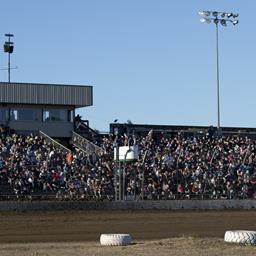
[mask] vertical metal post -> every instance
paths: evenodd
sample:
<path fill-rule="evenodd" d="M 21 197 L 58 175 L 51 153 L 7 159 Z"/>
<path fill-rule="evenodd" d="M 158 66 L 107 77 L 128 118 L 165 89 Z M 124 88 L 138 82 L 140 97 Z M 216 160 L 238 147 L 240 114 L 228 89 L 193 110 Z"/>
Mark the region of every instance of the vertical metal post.
<path fill-rule="evenodd" d="M 218 37 L 218 22 L 214 23 L 216 24 L 216 56 L 217 54 L 216 59 L 217 57 L 216 62 L 217 68 L 216 66 L 217 76 L 217 123 L 218 135 L 221 135 L 220 124 L 220 95 L 219 78 L 219 54 Z"/>
<path fill-rule="evenodd" d="M 141 187 L 142 191 L 141 190 L 142 194 L 142 200 L 144 200 L 144 186 L 145 172 L 145 164 L 143 164 L 142 168 L 143 166 L 143 168 L 142 172 L 143 170 L 142 175 L 142 186 L 141 184 L 142 189 Z"/>
<path fill-rule="evenodd" d="M 11 81 L 10 77 L 11 67 L 10 60 L 10 56 L 13 51 L 13 41 L 12 43 L 10 38 L 14 36 L 14 35 L 9 33 L 4 35 L 7 37 L 8 37 L 8 41 L 5 42 L 4 47 L 4 51 L 8 53 L 8 69 L 7 67 L 8 73 L 8 81 L 10 84 L 10 79 Z"/>
<path fill-rule="evenodd" d="M 125 175 L 126 161 L 126 157 L 125 157 L 123 165 L 123 176 L 122 174 L 123 178 L 123 202 L 125 199 Z"/>
<path fill-rule="evenodd" d="M 117 163 L 116 167 L 117 169 L 115 173 L 115 198 L 116 202 L 117 200 L 121 200 L 121 183 L 120 185 L 121 181 L 121 168 L 120 163 L 121 165 L 119 158 L 119 147 L 117 142 L 115 146 L 116 150 L 116 163 Z"/>
<path fill-rule="evenodd" d="M 220 116 L 220 99 L 219 70 L 219 53 L 218 30 L 218 26 L 219 22 L 222 26 L 226 27 L 228 22 L 232 23 L 233 25 L 237 25 L 239 21 L 234 19 L 236 19 L 239 15 L 238 13 L 225 12 L 211 11 L 201 11 L 200 10 L 199 15 L 203 17 L 200 20 L 201 22 L 210 24 L 211 22 L 215 23 L 216 29 L 216 54 L 217 59 L 216 63 L 217 69 L 216 67 L 217 79 L 217 132 L 218 136 L 222 135 Z"/>
<path fill-rule="evenodd" d="M 124 158 L 123 167 L 123 200 L 125 200 L 125 179 L 126 165 L 127 154 L 132 151 L 130 148 L 126 151 Z"/>
<path fill-rule="evenodd" d="M 119 171 L 118 169 L 119 177 L 119 201 L 123 200 L 122 199 L 122 177 L 121 168 L 121 164 L 120 160 L 118 160 L 119 162 Z"/>
<path fill-rule="evenodd" d="M 136 167 L 134 170 L 134 202 L 136 199 Z"/>
<path fill-rule="evenodd" d="M 142 186 L 141 184 L 142 188 L 142 200 L 144 200 L 144 188 L 145 174 L 145 161 L 147 156 L 148 150 L 146 150 L 143 160 L 142 167 L 142 172 L 143 170 L 142 175 Z"/>
<path fill-rule="evenodd" d="M 10 67 L 11 69 L 10 62 L 10 50 L 8 53 L 8 81 L 10 84 Z M 10 35 L 9 37 L 9 41 L 8 39 L 9 45 L 10 47 L 10 42 L 11 44 L 10 39 Z"/>

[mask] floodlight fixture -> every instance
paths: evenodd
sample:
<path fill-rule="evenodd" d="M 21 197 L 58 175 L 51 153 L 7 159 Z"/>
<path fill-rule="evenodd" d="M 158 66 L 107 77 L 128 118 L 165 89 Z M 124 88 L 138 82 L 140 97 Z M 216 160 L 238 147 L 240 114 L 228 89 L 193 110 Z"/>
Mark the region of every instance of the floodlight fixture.
<path fill-rule="evenodd" d="M 237 13 L 226 12 L 208 11 L 202 11 L 198 14 L 203 17 L 200 20 L 201 22 L 206 23 L 211 23 L 212 20 L 215 25 L 216 25 L 216 53 L 217 59 L 216 57 L 217 75 L 217 80 L 216 78 L 217 84 L 217 125 L 218 135 L 221 135 L 220 120 L 220 99 L 219 94 L 220 90 L 219 85 L 219 48 L 218 29 L 219 25 L 218 27 L 219 22 L 222 26 L 226 27 L 228 22 L 232 23 L 233 25 L 237 25 L 239 21 L 238 20 L 234 20 L 234 18 L 236 18 L 240 15 Z"/>
<path fill-rule="evenodd" d="M 207 24 L 211 23 L 211 19 L 209 18 L 202 18 L 199 20 L 203 23 L 209 23 Z"/>
<path fill-rule="evenodd" d="M 201 16 L 206 16 L 207 17 L 211 15 L 211 12 L 207 11 L 200 11 L 197 13 Z"/>
<path fill-rule="evenodd" d="M 9 46 L 6 44 L 4 44 L 4 52 L 9 52 Z"/>
<path fill-rule="evenodd" d="M 10 45 L 9 48 L 9 53 L 13 53 L 14 46 L 12 45 Z"/>
<path fill-rule="evenodd" d="M 214 17 L 218 17 L 218 12 L 217 11 L 213 11 L 212 14 Z"/>
<path fill-rule="evenodd" d="M 216 19 L 215 17 L 214 22 L 216 25 L 218 24 L 220 20 L 217 18 Z"/>
<path fill-rule="evenodd" d="M 223 26 L 227 26 L 226 20 L 224 19 L 221 20 L 221 25 Z"/>

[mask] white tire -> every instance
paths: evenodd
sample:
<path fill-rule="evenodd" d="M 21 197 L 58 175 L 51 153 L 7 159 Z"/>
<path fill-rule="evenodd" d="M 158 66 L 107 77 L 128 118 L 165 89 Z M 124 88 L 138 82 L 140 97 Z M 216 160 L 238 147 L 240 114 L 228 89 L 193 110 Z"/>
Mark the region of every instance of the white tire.
<path fill-rule="evenodd" d="M 234 231 L 226 231 L 224 238 L 224 241 L 234 243 L 239 243 L 247 245 L 256 245 L 256 231 L 237 230 L 236 230 Z"/>
<path fill-rule="evenodd" d="M 130 244 L 132 240 L 130 235 L 128 234 L 101 234 L 100 239 L 100 243 L 101 245 L 112 246 L 125 246 Z"/>

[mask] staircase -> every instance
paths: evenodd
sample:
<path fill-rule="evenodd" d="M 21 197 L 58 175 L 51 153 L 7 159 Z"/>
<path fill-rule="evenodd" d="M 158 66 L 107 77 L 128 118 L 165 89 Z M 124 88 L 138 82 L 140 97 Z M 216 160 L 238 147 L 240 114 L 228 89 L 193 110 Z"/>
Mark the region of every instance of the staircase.
<path fill-rule="evenodd" d="M 40 136 L 44 137 L 45 141 L 48 142 L 49 142 L 54 145 L 54 147 L 59 149 L 60 150 L 65 153 L 69 153 L 72 151 L 66 147 L 49 136 L 43 132 L 41 131 L 39 131 Z"/>
<path fill-rule="evenodd" d="M 88 120 L 82 120 L 80 119 L 75 121 L 75 127 L 74 131 L 78 134 L 90 141 L 96 142 L 100 142 L 100 136 L 98 132 L 89 127 L 89 123 Z"/>
<path fill-rule="evenodd" d="M 96 153 L 98 155 L 102 155 L 103 153 L 103 149 L 100 147 L 91 142 L 87 139 L 79 134 L 75 132 L 73 132 L 72 135 L 72 142 L 73 146 L 78 148 L 85 152 L 85 153 L 89 154 Z"/>

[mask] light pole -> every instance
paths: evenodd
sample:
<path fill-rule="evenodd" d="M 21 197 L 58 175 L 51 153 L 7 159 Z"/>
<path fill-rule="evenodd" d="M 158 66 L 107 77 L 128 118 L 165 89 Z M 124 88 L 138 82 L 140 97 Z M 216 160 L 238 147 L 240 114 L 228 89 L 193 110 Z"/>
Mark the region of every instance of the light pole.
<path fill-rule="evenodd" d="M 128 153 L 132 152 L 136 154 L 136 149 L 133 147 L 129 147 L 126 151 L 124 156 L 123 171 L 123 201 L 125 201 L 125 179 L 126 165 L 127 157 Z M 134 183 L 133 187 L 134 191 L 133 198 L 134 196 L 134 200 L 136 200 L 136 170 L 134 170 Z M 138 158 L 133 158 L 135 159 L 132 159 L 133 160 L 137 159 Z M 128 161 L 131 161 L 131 158 L 130 160 Z"/>
<path fill-rule="evenodd" d="M 143 158 L 142 167 L 142 172 L 143 170 L 142 175 L 142 183 L 141 188 L 142 186 L 142 192 L 141 190 L 142 194 L 142 200 L 144 200 L 144 190 L 145 176 L 145 163 L 147 155 L 149 150 L 146 150 L 145 154 Z"/>
<path fill-rule="evenodd" d="M 123 193 L 122 192 L 122 181 L 121 177 L 123 176 L 121 172 L 121 167 L 120 152 L 118 142 L 116 141 L 114 145 L 115 151 L 116 149 L 115 155 L 115 159 L 117 164 L 116 168 L 117 168 L 115 172 L 115 198 L 116 202 L 118 199 L 120 202 Z"/>
<path fill-rule="evenodd" d="M 129 146 L 124 146 L 118 147 L 118 145 L 119 144 L 115 143 L 114 150 L 114 158 L 117 163 L 118 161 L 119 167 L 118 174 L 116 171 L 116 179 L 115 177 L 116 182 L 116 196 L 117 194 L 118 191 L 119 198 L 116 197 L 115 199 L 122 200 L 124 201 L 125 199 L 125 176 L 126 162 L 127 160 L 132 161 L 136 161 L 138 158 L 138 147 L 137 145 Z M 121 170 L 121 162 L 123 162 L 122 165 L 122 173 Z M 118 182 L 119 184 L 117 186 L 117 179 L 118 177 Z M 127 154 L 131 153 L 130 155 Z M 132 153 L 130 152 L 133 152 L 133 155 Z"/>
<path fill-rule="evenodd" d="M 130 147 L 126 152 L 125 155 L 124 159 L 123 172 L 123 201 L 125 201 L 125 178 L 126 164 L 127 154 L 133 151 Z"/>
<path fill-rule="evenodd" d="M 123 182 L 123 202 L 125 199 L 125 177 L 126 165 L 126 161 L 127 155 L 130 151 L 130 149 L 128 149 L 125 154 L 124 158 L 123 169 L 123 173 L 122 171 L 123 176 L 122 174 L 123 180 L 122 179 Z"/>
<path fill-rule="evenodd" d="M 10 84 L 10 68 L 11 70 L 10 61 L 10 54 L 13 53 L 14 45 L 13 47 L 13 42 L 9 41 L 11 40 L 9 39 L 15 35 L 9 33 L 4 35 L 7 37 L 8 37 L 8 41 L 5 42 L 4 47 L 4 52 L 7 52 L 8 54 L 8 81 Z"/>
<path fill-rule="evenodd" d="M 218 135 L 221 135 L 221 131 L 220 126 L 221 126 L 220 121 L 220 95 L 219 76 L 219 51 L 218 26 L 219 22 L 222 26 L 227 26 L 228 21 L 234 25 L 238 25 L 238 21 L 236 18 L 240 15 L 236 13 L 219 12 L 215 11 L 200 11 L 199 14 L 202 18 L 200 20 L 201 22 L 210 24 L 213 20 L 213 22 L 216 26 L 216 58 L 217 56 L 216 61 L 217 83 L 217 125 Z"/>

